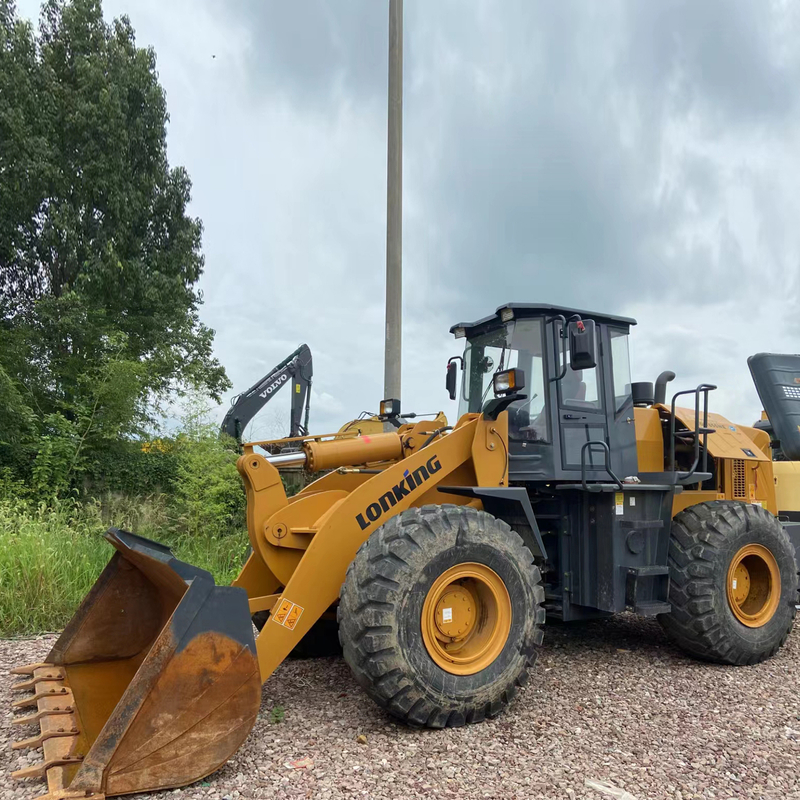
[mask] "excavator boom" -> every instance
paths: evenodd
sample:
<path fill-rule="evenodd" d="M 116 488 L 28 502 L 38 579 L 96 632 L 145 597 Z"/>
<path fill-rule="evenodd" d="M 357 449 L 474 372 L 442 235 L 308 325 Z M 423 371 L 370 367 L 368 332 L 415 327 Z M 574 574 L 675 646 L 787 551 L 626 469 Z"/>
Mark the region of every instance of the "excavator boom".
<path fill-rule="evenodd" d="M 302 344 L 254 385 L 233 399 L 231 407 L 226 414 L 221 427 L 222 432 L 240 441 L 245 428 L 255 416 L 285 384 L 292 383 L 291 404 L 291 416 L 289 437 L 298 437 L 308 433 L 311 382 L 313 374 L 313 365 L 311 352 L 307 344 Z"/>

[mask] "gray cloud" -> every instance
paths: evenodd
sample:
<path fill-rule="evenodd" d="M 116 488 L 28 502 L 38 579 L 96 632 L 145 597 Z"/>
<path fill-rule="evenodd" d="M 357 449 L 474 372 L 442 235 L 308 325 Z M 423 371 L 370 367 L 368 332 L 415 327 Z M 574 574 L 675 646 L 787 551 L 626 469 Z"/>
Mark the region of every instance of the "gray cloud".
<path fill-rule="evenodd" d="M 303 0 L 297 3 L 278 0 L 236 0 L 223 3 L 216 1 L 217 12 L 237 15 L 249 33 L 249 43 L 246 49 L 249 76 L 256 92 L 282 94 L 294 103 L 306 103 L 312 107 L 351 98 L 361 102 L 383 96 L 386 84 L 388 26 L 384 3 L 373 0 L 346 0 L 339 2 L 320 0 Z"/>
<path fill-rule="evenodd" d="M 746 270 L 736 238 L 719 205 L 720 183 L 735 162 L 693 152 L 701 144 L 719 152 L 734 128 L 746 136 L 758 130 L 767 141 L 786 134 L 786 119 L 796 119 L 797 63 L 777 63 L 776 40 L 784 19 L 753 3 L 563 4 L 503 3 L 502 20 L 487 28 L 481 15 L 463 15 L 457 27 L 436 26 L 436 32 L 461 59 L 458 70 L 438 72 L 432 80 L 446 83 L 435 91 L 439 137 L 436 162 L 425 164 L 422 195 L 431 199 L 431 211 L 441 222 L 432 249 L 449 253 L 442 275 L 465 294 L 544 297 L 613 307 L 633 300 L 688 293 L 673 277 L 687 270 L 707 287 L 722 278 L 741 278 Z M 718 226 L 716 243 L 682 233 L 682 229 L 704 223 Z M 678 147 L 678 158 L 669 163 L 669 149 Z"/>
<path fill-rule="evenodd" d="M 455 320 L 483 316 L 503 302 L 544 300 L 637 316 L 633 347 L 636 378 L 651 379 L 664 367 L 678 371 L 681 389 L 707 379 L 720 384 L 715 408 L 747 423 L 758 411 L 745 360 L 756 350 L 800 350 L 800 243 L 797 151 L 800 11 L 795 4 L 752 0 L 561 2 L 522 0 L 406 0 L 404 261 L 405 345 L 403 400 L 406 408 L 455 411 L 443 398 L 443 360 L 458 349 L 446 331 Z M 195 209 L 206 225 L 205 321 L 218 330 L 217 350 L 239 390 L 304 340 L 315 354 L 315 427 L 329 429 L 380 401 L 382 380 L 387 6 L 377 0 L 232 0 L 170 0 L 105 0 L 108 14 L 129 13 L 142 41 L 155 45 L 171 113 L 170 158 L 187 166 L 194 180 Z"/>

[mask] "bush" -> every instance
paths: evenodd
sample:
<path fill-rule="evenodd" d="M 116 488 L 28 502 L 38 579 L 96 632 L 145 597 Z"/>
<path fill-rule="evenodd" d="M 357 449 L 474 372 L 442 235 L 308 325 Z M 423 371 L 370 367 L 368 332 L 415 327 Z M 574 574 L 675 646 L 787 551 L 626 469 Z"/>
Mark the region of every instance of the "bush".
<path fill-rule="evenodd" d="M 221 437 L 206 408 L 191 407 L 175 436 L 140 441 L 124 440 L 110 441 L 107 450 L 90 464 L 74 468 L 81 451 L 71 426 L 56 415 L 39 444 L 31 481 L 22 481 L 10 467 L 0 468 L 0 636 L 56 631 L 65 625 L 113 553 L 101 535 L 110 526 L 123 528 L 170 546 L 178 558 L 210 571 L 220 585 L 228 585 L 240 571 L 249 542 L 245 530 L 245 491 L 235 465 L 238 456 L 235 441 Z M 83 487 L 76 487 L 69 479 L 83 469 Z"/>
<path fill-rule="evenodd" d="M 128 495 L 171 494 L 174 489 L 178 473 L 178 457 L 170 440 L 158 439 L 159 447 L 153 447 L 152 441 L 119 441 L 96 455 L 92 464 L 87 470 L 84 483 L 85 492 L 90 495 L 101 495 L 107 492 L 122 493 Z"/>
<path fill-rule="evenodd" d="M 171 511 L 162 495 L 144 501 L 109 497 L 84 504 L 66 500 L 36 507 L 22 500 L 0 500 L 0 636 L 40 633 L 63 628 L 112 555 L 114 550 L 101 538 L 110 520 L 118 527 L 126 528 L 170 546 L 177 557 L 211 572 L 219 585 L 227 585 L 235 578 L 244 561 L 248 543 L 246 535 L 218 537 L 207 535 L 189 535 L 173 527 Z"/>
<path fill-rule="evenodd" d="M 228 531 L 233 527 L 241 529 L 245 524 L 245 491 L 236 467 L 238 456 L 234 439 L 220 436 L 216 424 L 209 422 L 205 412 L 195 418 L 185 418 L 182 433 L 177 437 L 175 445 L 178 459 L 177 476 L 174 488 L 174 506 L 180 513 L 182 526 L 189 534 L 219 535 Z"/>

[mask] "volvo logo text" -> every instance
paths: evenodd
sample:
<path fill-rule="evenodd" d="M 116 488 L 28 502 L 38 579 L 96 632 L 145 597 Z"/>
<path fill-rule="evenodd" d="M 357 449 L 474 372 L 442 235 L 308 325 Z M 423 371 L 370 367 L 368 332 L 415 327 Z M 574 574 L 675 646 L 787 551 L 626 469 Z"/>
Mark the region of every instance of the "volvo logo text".
<path fill-rule="evenodd" d="M 288 374 L 283 374 L 277 379 L 269 386 L 263 391 L 259 393 L 260 397 L 264 398 L 271 394 L 284 383 L 288 381 L 289 377 Z"/>

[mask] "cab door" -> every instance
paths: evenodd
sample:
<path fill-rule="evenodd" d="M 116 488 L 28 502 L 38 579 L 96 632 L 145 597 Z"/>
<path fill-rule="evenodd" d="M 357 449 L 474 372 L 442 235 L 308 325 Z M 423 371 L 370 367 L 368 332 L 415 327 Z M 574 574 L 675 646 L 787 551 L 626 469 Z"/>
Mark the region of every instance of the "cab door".
<path fill-rule="evenodd" d="M 558 417 L 563 471 L 581 471 L 582 450 L 587 473 L 597 480 L 596 470 L 605 470 L 605 455 L 602 447 L 583 447 L 589 442 L 600 442 L 608 444 L 608 428 L 603 383 L 602 359 L 598 357 L 596 367 L 589 369 L 573 370 L 568 362 L 565 373 L 562 366 L 563 378 L 557 382 Z"/>
<path fill-rule="evenodd" d="M 605 326 L 602 339 L 603 362 L 607 367 L 605 377 L 605 387 L 609 424 L 609 444 L 612 457 L 611 462 L 613 471 L 622 479 L 638 474 L 638 463 L 631 383 L 631 378 L 628 345 L 629 331 L 627 327 L 610 326 Z"/>

